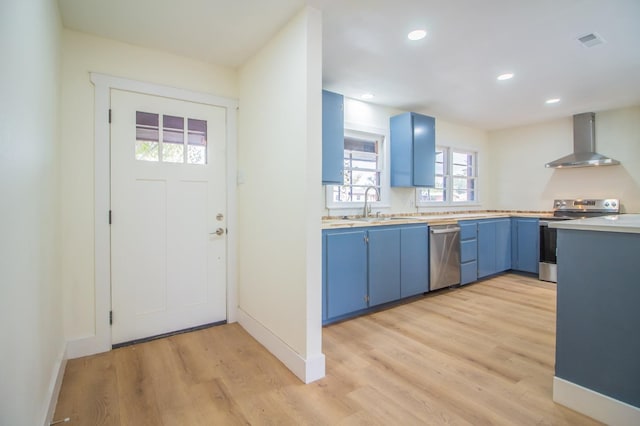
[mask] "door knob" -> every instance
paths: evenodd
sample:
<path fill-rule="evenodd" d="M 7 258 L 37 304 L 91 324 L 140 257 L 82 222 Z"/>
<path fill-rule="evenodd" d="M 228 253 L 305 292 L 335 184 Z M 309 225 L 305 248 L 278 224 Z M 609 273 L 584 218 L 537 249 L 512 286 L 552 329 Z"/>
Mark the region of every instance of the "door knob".
<path fill-rule="evenodd" d="M 217 228 L 215 232 L 214 233 L 210 233 L 210 235 L 214 235 L 213 234 L 220 236 L 224 234 L 225 232 L 226 231 L 222 228 Z"/>

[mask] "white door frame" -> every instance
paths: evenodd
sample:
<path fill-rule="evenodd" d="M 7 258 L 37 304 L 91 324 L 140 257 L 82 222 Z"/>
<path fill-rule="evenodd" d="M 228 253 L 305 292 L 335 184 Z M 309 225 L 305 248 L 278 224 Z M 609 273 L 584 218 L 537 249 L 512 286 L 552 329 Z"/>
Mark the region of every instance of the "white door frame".
<path fill-rule="evenodd" d="M 68 342 L 67 352 L 70 359 L 111 350 L 111 330 L 109 322 L 109 313 L 111 309 L 111 287 L 110 258 L 111 254 L 109 217 L 110 203 L 110 127 L 109 123 L 110 95 L 111 89 L 116 89 L 206 104 L 225 108 L 227 123 L 226 151 L 227 181 L 227 227 L 230 231 L 227 236 L 227 322 L 237 321 L 237 198 L 236 190 L 237 162 L 237 117 L 238 101 L 208 94 L 111 76 L 98 73 L 90 73 L 90 80 L 95 85 L 94 104 L 94 215 L 95 307 L 95 334 L 79 340 Z"/>

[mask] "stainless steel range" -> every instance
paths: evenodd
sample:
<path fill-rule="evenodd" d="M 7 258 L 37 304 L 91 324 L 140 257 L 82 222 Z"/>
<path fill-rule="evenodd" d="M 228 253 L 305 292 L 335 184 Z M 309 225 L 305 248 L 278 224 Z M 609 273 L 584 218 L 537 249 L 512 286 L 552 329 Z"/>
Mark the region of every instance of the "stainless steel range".
<path fill-rule="evenodd" d="M 553 217 L 546 218 L 540 220 L 540 242 L 539 279 L 544 281 L 557 282 L 557 266 L 556 261 L 557 247 L 556 243 L 557 235 L 557 229 L 548 227 L 549 221 L 580 219 L 591 217 L 611 215 L 615 215 L 620 213 L 620 203 L 618 199 L 565 199 L 554 201 L 554 210 Z"/>

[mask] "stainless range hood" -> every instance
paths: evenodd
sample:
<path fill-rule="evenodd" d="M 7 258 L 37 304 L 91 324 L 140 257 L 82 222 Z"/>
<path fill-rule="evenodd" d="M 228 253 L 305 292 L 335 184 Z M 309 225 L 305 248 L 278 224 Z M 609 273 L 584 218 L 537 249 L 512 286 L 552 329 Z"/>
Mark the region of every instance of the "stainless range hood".
<path fill-rule="evenodd" d="M 546 164 L 545 167 L 550 168 L 568 168 L 598 166 L 611 165 L 619 165 L 620 162 L 595 152 L 595 112 L 578 114 L 573 116 L 573 127 L 574 149 L 573 153 Z"/>

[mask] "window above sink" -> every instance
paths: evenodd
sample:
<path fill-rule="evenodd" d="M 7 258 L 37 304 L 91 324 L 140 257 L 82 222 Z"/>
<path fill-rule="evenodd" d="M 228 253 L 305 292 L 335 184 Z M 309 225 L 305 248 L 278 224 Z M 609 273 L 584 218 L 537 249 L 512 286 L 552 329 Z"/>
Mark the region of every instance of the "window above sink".
<path fill-rule="evenodd" d="M 343 185 L 326 185 L 326 208 L 331 209 L 355 209 L 364 207 L 366 189 L 372 186 L 377 189 L 380 195 L 380 200 L 376 196 L 375 191 L 369 191 L 369 203 L 374 209 L 388 206 L 389 181 L 387 168 L 388 148 L 387 144 L 388 138 L 388 130 L 369 127 L 351 123 L 345 122 L 344 141 L 344 162 Z"/>

